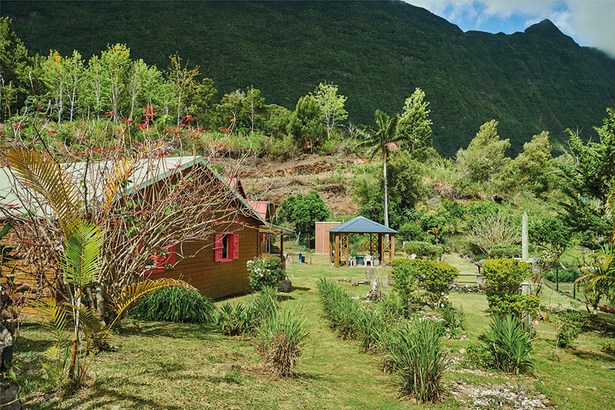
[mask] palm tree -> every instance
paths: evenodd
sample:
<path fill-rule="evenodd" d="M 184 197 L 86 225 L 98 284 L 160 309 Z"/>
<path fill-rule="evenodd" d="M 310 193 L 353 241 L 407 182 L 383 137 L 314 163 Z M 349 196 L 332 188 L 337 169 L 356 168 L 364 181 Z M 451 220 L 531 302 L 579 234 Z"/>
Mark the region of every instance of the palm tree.
<path fill-rule="evenodd" d="M 359 145 L 360 146 L 373 148 L 370 158 L 370 162 L 378 152 L 382 151 L 383 159 L 384 196 L 384 218 L 385 226 L 389 228 L 388 212 L 387 177 L 386 163 L 387 153 L 387 149 L 393 150 L 397 148 L 398 129 L 399 119 L 397 113 L 390 117 L 380 110 L 376 110 L 375 117 L 377 127 L 363 126 L 358 129 L 359 133 L 364 139 Z"/>
<path fill-rule="evenodd" d="M 64 259 L 61 263 L 61 273 L 65 282 L 71 287 L 70 300 L 57 304 L 54 298 L 32 302 L 41 319 L 41 324 L 55 335 L 58 342 L 44 353 L 58 364 L 57 374 L 60 382 L 62 374 L 66 373 L 69 384 L 80 388 L 93 359 L 115 323 L 136 300 L 148 293 L 164 287 L 179 286 L 194 289 L 191 285 L 179 280 L 167 279 L 146 280 L 128 285 L 111 302 L 111 309 L 116 316 L 111 323 L 105 324 L 96 314 L 96 310 L 82 304 L 81 299 L 86 288 L 94 282 L 100 268 L 100 255 L 104 242 L 104 232 L 101 228 L 102 224 L 96 225 L 87 220 L 85 195 L 77 186 L 55 157 L 47 151 L 39 151 L 16 147 L 6 154 L 11 170 L 23 186 L 39 195 L 41 200 L 53 208 L 63 232 L 63 253 Z M 107 178 L 105 193 L 104 219 L 120 187 L 132 170 L 135 158 L 119 160 Z M 73 343 L 66 343 L 65 335 L 69 322 L 73 327 Z M 70 354 L 66 354 L 65 348 L 70 348 Z M 70 356 L 70 362 L 62 359 Z"/>

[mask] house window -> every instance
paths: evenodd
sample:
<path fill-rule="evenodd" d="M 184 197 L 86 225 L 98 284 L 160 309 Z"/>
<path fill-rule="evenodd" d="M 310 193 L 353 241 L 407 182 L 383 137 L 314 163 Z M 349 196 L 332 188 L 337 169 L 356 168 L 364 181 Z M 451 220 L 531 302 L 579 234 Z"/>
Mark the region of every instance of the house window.
<path fill-rule="evenodd" d="M 166 248 L 164 253 L 155 257 L 155 263 L 156 267 L 145 272 L 145 275 L 149 275 L 155 273 L 162 273 L 171 266 L 175 265 L 176 259 L 176 247 L 177 246 L 173 245 L 167 248 Z"/>
<path fill-rule="evenodd" d="M 215 262 L 225 262 L 234 260 L 239 258 L 239 235 L 227 233 L 228 234 L 216 234 L 215 237 L 214 251 L 215 257 Z"/>

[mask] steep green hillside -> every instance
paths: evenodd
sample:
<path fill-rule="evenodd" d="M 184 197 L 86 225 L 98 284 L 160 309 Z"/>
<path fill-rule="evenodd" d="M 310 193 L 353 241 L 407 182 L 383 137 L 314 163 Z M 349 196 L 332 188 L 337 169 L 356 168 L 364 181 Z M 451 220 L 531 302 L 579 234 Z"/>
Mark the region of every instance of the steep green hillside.
<path fill-rule="evenodd" d="M 509 155 L 513 155 L 535 134 L 548 129 L 556 139 L 564 140 L 566 128 L 582 129 L 584 138 L 594 136 L 593 125 L 600 124 L 607 106 L 615 106 L 615 61 L 599 51 L 580 47 L 547 20 L 527 29 L 525 33 L 509 35 L 474 32 L 464 33 L 457 27 L 423 9 L 398 1 L 360 2 L 330 1 L 281 2 L 197 1 L 116 1 L 96 2 L 58 1 L 48 2 L 3 0 L 1 13 L 13 19 L 13 27 L 30 51 L 46 55 L 52 47 L 65 56 L 77 49 L 86 57 L 99 53 L 109 44 L 124 42 L 131 48 L 131 56 L 163 68 L 168 65 L 168 55 L 178 52 L 188 63 L 201 65 L 203 74 L 213 79 L 221 94 L 250 86 L 260 89 L 268 101 L 293 109 L 299 97 L 313 90 L 322 81 L 338 84 L 340 92 L 348 97 L 349 120 L 356 123 L 372 123 L 374 111 L 378 108 L 390 113 L 401 111 L 403 102 L 417 86 L 424 89 L 431 104 L 435 146 L 443 155 L 452 155 L 472 139 L 482 123 L 494 119 L 500 121 L 499 131 L 502 138 L 510 138 L 512 145 Z"/>

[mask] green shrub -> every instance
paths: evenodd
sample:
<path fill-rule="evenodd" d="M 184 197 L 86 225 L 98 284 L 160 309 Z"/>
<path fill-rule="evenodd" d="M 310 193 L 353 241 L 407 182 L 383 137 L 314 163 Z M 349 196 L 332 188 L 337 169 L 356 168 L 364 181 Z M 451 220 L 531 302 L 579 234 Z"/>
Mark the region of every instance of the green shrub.
<path fill-rule="evenodd" d="M 545 279 L 554 282 L 558 281 L 561 282 L 575 282 L 575 271 L 564 270 L 560 269 L 559 272 L 552 270 L 545 273 Z"/>
<path fill-rule="evenodd" d="M 538 296 L 528 295 L 521 295 L 521 283 L 526 280 L 529 280 L 532 274 L 532 268 L 530 263 L 509 259 L 486 260 L 482 267 L 482 272 L 485 276 L 485 283 L 484 287 L 490 307 L 493 312 L 502 316 L 510 314 L 519 317 L 522 311 L 535 315 L 539 307 L 540 302 Z"/>
<path fill-rule="evenodd" d="M 398 230 L 399 234 L 401 238 L 408 239 L 415 242 L 420 242 L 425 237 L 425 233 L 422 227 L 418 221 L 411 221 L 403 224 Z M 404 252 L 406 252 L 405 247 L 403 248 Z M 414 251 L 409 253 L 415 253 Z"/>
<path fill-rule="evenodd" d="M 405 312 L 408 308 L 409 304 L 414 303 L 418 303 L 419 299 L 417 294 L 418 288 L 418 275 L 417 268 L 412 259 L 394 259 L 391 264 L 392 270 L 391 275 L 394 281 L 393 286 L 396 292 L 401 298 L 403 302 Z"/>
<path fill-rule="evenodd" d="M 405 322 L 392 332 L 386 341 L 387 357 L 392 364 L 401 382 L 401 389 L 404 394 L 414 395 L 419 402 L 436 402 L 443 391 L 441 382 L 447 363 L 447 357 L 443 351 L 442 340 L 442 326 L 438 323 L 428 320 L 417 319 L 411 322 Z"/>
<path fill-rule="evenodd" d="M 185 323 L 207 323 L 213 321 L 214 305 L 206 298 L 201 296 L 196 290 L 179 287 L 170 287 L 157 290 L 145 295 L 132 311 L 132 315 L 136 318 L 143 320 L 154 321 L 163 321 Z"/>
<path fill-rule="evenodd" d="M 465 318 L 463 310 L 455 308 L 451 303 L 445 303 L 443 307 L 438 310 L 439 315 L 443 319 L 443 323 L 446 330 L 447 336 L 452 339 L 456 339 L 460 337 L 462 333 L 465 328 L 464 320 Z"/>
<path fill-rule="evenodd" d="M 419 280 L 419 286 L 425 289 L 428 301 L 435 304 L 439 307 L 442 305 L 449 292 L 449 287 L 458 276 L 459 272 L 455 267 L 445 262 L 440 262 L 432 260 L 418 260 L 415 262 L 418 266 Z"/>
<path fill-rule="evenodd" d="M 404 244 L 402 248 L 403 252 L 409 255 L 414 254 L 419 258 L 428 257 L 432 257 L 436 254 L 438 246 L 435 245 L 428 242 L 420 241 L 409 241 Z"/>
<path fill-rule="evenodd" d="M 241 302 L 233 304 L 225 301 L 217 310 L 215 316 L 215 322 L 220 331 L 225 335 L 234 336 L 242 335 L 251 331 L 259 324 L 259 318 L 255 315 L 251 304 L 245 304 Z"/>
<path fill-rule="evenodd" d="M 528 334 L 522 329 L 520 321 L 514 316 L 508 315 L 503 319 L 498 316 L 494 316 L 490 325 L 490 330 L 483 334 L 479 337 L 485 357 L 487 358 L 486 366 L 507 372 L 518 374 L 530 371 L 533 367 L 530 355 L 532 348 Z"/>
<path fill-rule="evenodd" d="M 490 250 L 487 256 L 490 259 L 500 259 L 504 258 L 507 259 L 511 259 L 517 257 L 521 257 L 521 247 L 514 245 L 496 245 Z"/>
<path fill-rule="evenodd" d="M 254 291 L 258 291 L 265 287 L 277 287 L 280 281 L 284 276 L 284 271 L 282 268 L 282 261 L 278 258 L 264 258 L 258 257 L 247 262 L 247 269 L 249 277 L 249 281 L 251 286 Z"/>
<path fill-rule="evenodd" d="M 434 304 L 438 307 L 442 306 L 449 292 L 449 285 L 453 283 L 454 279 L 458 277 L 459 271 L 454 267 L 444 262 L 438 262 L 434 260 L 412 259 L 397 259 L 392 262 L 392 276 L 395 281 L 394 286 L 396 291 L 410 304 L 416 300 L 415 290 L 417 285 L 424 289 L 427 303 Z"/>
<path fill-rule="evenodd" d="M 557 318 L 561 321 L 556 340 L 556 346 L 562 348 L 570 347 L 573 341 L 577 339 L 582 332 L 582 328 L 585 323 L 585 320 L 581 314 L 581 313 L 575 310 L 566 309 L 556 312 Z"/>
<path fill-rule="evenodd" d="M 292 376 L 297 360 L 301 353 L 304 342 L 309 335 L 305 319 L 296 319 L 296 313 L 289 311 L 275 313 L 262 322 L 258 332 L 258 348 L 265 360 L 266 365 L 272 373 L 277 376 Z"/>

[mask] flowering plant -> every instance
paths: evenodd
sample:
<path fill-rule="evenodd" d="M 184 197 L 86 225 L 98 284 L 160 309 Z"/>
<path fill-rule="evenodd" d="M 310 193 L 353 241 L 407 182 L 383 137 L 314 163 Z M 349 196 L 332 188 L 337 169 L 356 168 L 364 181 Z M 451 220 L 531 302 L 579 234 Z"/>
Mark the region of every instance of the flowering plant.
<path fill-rule="evenodd" d="M 280 258 L 262 258 L 258 257 L 247 262 L 247 268 L 250 284 L 254 291 L 258 291 L 265 287 L 276 287 L 284 275 L 284 271 L 282 268 L 282 264 Z"/>

